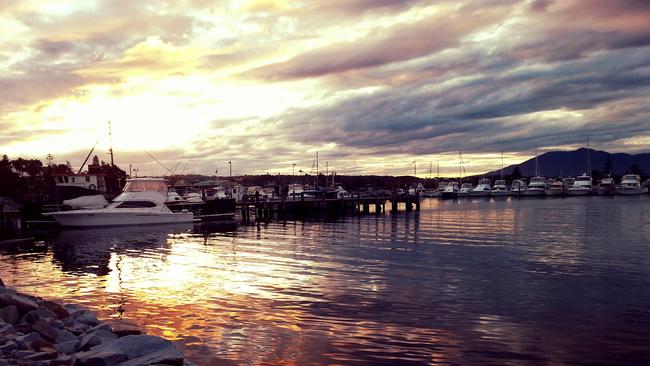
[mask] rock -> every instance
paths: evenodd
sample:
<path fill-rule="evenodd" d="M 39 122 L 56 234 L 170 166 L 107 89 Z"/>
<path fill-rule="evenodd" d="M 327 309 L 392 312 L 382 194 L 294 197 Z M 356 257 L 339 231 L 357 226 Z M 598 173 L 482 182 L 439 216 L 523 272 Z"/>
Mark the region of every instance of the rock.
<path fill-rule="evenodd" d="M 84 352 L 77 353 L 73 356 L 76 358 L 75 366 L 112 366 L 127 360 L 126 353 L 116 347 L 109 347 L 101 346 L 92 350 Z"/>
<path fill-rule="evenodd" d="M 76 336 L 70 332 L 66 330 L 63 330 L 59 332 L 58 337 L 54 341 L 58 343 L 71 341 L 76 340 L 78 340 Z"/>
<path fill-rule="evenodd" d="M 30 311 L 38 309 L 38 304 L 33 300 L 25 296 L 11 293 L 2 293 L 0 296 L 0 306 L 6 306 L 13 305 L 17 307 L 17 308 L 21 314 L 25 314 Z"/>
<path fill-rule="evenodd" d="M 18 350 L 20 351 L 16 351 L 13 355 L 14 358 L 19 359 L 23 359 L 31 355 L 37 353 L 30 350 Z"/>
<path fill-rule="evenodd" d="M 75 340 L 66 341 L 57 343 L 54 345 L 55 347 L 58 351 L 67 355 L 75 353 L 79 350 L 80 341 L 75 339 Z"/>
<path fill-rule="evenodd" d="M 66 326 L 65 329 L 66 330 L 77 336 L 86 333 L 86 331 L 90 328 L 88 325 L 81 323 L 74 323 L 74 324 L 70 326 Z"/>
<path fill-rule="evenodd" d="M 113 333 L 117 335 L 118 337 L 122 337 L 128 335 L 138 335 L 142 333 L 138 325 L 132 322 L 124 320 L 109 320 L 104 323 L 107 324 L 111 327 Z"/>
<path fill-rule="evenodd" d="M 112 342 L 113 340 L 117 338 L 112 332 L 102 329 L 89 333 L 84 335 L 80 338 L 80 342 L 79 349 L 83 351 L 87 350 L 95 346 Z"/>
<path fill-rule="evenodd" d="M 32 325 L 32 329 L 36 331 L 47 340 L 53 341 L 59 336 L 59 332 L 50 325 L 47 321 L 43 319 L 39 319 Z"/>
<path fill-rule="evenodd" d="M 181 352 L 177 349 L 173 347 L 169 347 L 138 357 L 137 357 L 121 363 L 117 366 L 131 366 L 150 365 L 155 364 L 174 365 L 183 366 L 183 357 Z"/>
<path fill-rule="evenodd" d="M 43 341 L 43 338 L 36 332 L 33 332 L 26 334 L 15 339 L 15 342 L 19 345 L 21 349 L 27 349 L 31 348 L 31 344 L 35 342 L 42 341 Z"/>
<path fill-rule="evenodd" d="M 40 309 L 33 310 L 25 314 L 22 319 L 23 320 L 31 325 L 32 324 L 34 324 L 37 320 L 42 319 L 56 319 L 56 313 L 55 315 L 52 311 L 42 308 L 38 308 Z"/>
<path fill-rule="evenodd" d="M 5 355 L 7 355 L 14 351 L 18 349 L 19 347 L 17 343 L 13 341 L 7 341 L 4 345 L 0 346 L 0 354 Z"/>
<path fill-rule="evenodd" d="M 80 322 L 90 326 L 95 326 L 99 324 L 100 323 L 96 316 L 88 310 L 85 310 L 79 314 L 75 317 L 76 322 Z"/>
<path fill-rule="evenodd" d="M 15 332 L 15 329 L 13 325 L 11 324 L 2 324 L 4 325 L 0 325 L 0 336 L 2 336 Z"/>
<path fill-rule="evenodd" d="M 55 349 L 54 352 L 42 352 L 34 353 L 25 357 L 21 358 L 24 360 L 29 361 L 37 361 L 48 360 L 53 359 L 57 357 L 57 353 Z"/>
<path fill-rule="evenodd" d="M 71 366 L 74 364 L 74 360 L 75 359 L 70 356 L 64 355 L 60 355 L 55 359 L 51 361 L 50 362 L 50 366 Z"/>
<path fill-rule="evenodd" d="M 4 322 L 12 324 L 16 324 L 20 318 L 20 315 L 16 306 L 14 305 L 11 305 L 0 308 L 0 317 Z"/>
<path fill-rule="evenodd" d="M 2 288 L 6 287 L 4 283 L 0 277 L 0 287 L 4 287 Z"/>
<path fill-rule="evenodd" d="M 50 311 L 55 314 L 58 319 L 62 319 L 67 317 L 71 315 L 70 314 L 68 310 L 67 310 L 62 306 L 54 302 L 43 300 L 38 302 L 41 307 Z"/>
<path fill-rule="evenodd" d="M 41 339 L 42 340 L 36 340 L 30 343 L 29 345 L 29 349 L 33 351 L 40 352 L 42 351 L 53 350 L 55 349 L 53 345 L 45 340 Z"/>

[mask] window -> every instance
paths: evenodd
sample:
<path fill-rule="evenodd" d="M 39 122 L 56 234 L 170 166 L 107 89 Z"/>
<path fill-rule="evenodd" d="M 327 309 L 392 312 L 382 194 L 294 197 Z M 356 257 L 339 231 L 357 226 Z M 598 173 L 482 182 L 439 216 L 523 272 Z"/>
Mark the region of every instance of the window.
<path fill-rule="evenodd" d="M 63 183 L 64 182 L 63 177 L 58 177 L 58 179 L 59 183 Z"/>
<path fill-rule="evenodd" d="M 70 178 L 70 179 L 73 184 L 75 182 L 75 178 L 73 177 Z"/>
<path fill-rule="evenodd" d="M 149 201 L 125 201 L 118 205 L 117 208 L 146 208 L 157 207 L 156 203 Z"/>
<path fill-rule="evenodd" d="M 69 178 L 70 177 L 66 176 L 64 178 L 65 183 L 69 183 Z"/>
<path fill-rule="evenodd" d="M 90 176 L 86 176 L 85 179 L 86 182 L 90 182 Z"/>

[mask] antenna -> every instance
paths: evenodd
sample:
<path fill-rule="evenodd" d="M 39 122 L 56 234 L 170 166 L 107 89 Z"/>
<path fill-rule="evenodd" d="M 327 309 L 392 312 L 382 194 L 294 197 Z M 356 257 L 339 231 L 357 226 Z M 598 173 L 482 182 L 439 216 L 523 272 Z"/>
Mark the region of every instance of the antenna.
<path fill-rule="evenodd" d="M 111 159 L 111 166 L 114 167 L 114 157 L 112 143 L 112 132 L 111 121 L 108 121 L 109 135 L 109 152 Z"/>
<path fill-rule="evenodd" d="M 587 176 L 588 174 L 591 178 L 592 173 L 591 170 L 590 150 L 590 140 L 588 135 L 587 138 L 587 169 L 588 167 Z"/>
<path fill-rule="evenodd" d="M 503 180 L 503 171 L 504 167 L 503 158 L 503 150 L 501 150 L 501 175 L 500 179 Z"/>

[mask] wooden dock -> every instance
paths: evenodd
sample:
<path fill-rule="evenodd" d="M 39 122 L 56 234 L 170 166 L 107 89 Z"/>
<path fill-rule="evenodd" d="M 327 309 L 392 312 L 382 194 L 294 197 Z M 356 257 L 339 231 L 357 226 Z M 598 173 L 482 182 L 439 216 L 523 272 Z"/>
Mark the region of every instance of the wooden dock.
<path fill-rule="evenodd" d="M 402 195 L 398 196 L 394 191 L 392 196 L 377 196 L 367 197 L 355 196 L 347 198 L 310 198 L 303 195 L 294 198 L 274 199 L 257 198 L 251 199 L 245 199 L 237 204 L 237 208 L 241 213 L 242 221 L 250 221 L 251 213 L 254 213 L 257 220 L 269 220 L 275 217 L 295 216 L 299 217 L 320 216 L 332 216 L 376 213 L 375 214 L 387 213 L 387 205 L 390 205 L 390 213 L 398 213 L 399 203 L 404 203 L 405 211 L 420 211 L 420 196 Z"/>

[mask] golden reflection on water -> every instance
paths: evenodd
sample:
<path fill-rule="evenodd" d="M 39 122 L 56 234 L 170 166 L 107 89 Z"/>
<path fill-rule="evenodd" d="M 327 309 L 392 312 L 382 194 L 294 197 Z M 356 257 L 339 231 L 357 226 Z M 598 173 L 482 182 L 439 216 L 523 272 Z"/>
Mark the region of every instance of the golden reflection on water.
<path fill-rule="evenodd" d="M 599 300 L 600 293 L 583 290 L 587 275 L 609 276 L 611 269 L 643 272 L 642 259 L 648 257 L 641 244 L 650 234 L 646 229 L 631 231 L 621 229 L 629 224 L 646 228 L 650 217 L 625 205 L 602 204 L 585 205 L 585 201 L 527 201 L 470 199 L 463 201 L 424 200 L 421 212 L 350 217 L 336 222 L 273 222 L 213 233 L 185 228 L 140 228 L 61 232 L 57 238 L 1 253 L 0 276 L 9 285 L 26 292 L 90 307 L 102 318 L 125 318 L 136 322 L 149 333 L 174 340 L 192 361 L 201 364 L 265 364 L 284 365 L 361 363 L 368 364 L 433 364 L 450 362 L 503 363 L 546 357 L 554 362 L 567 361 L 579 344 L 563 326 L 584 336 L 594 329 L 616 329 L 616 319 L 600 313 L 590 314 L 604 324 L 588 329 L 586 319 L 570 318 L 582 314 L 560 308 L 570 294 L 582 292 L 590 301 L 573 305 L 589 315 L 589 304 Z M 573 285 L 556 294 L 565 283 Z M 543 324 L 559 319 L 552 327 Z"/>

